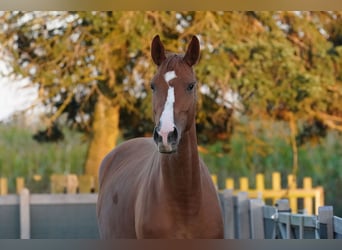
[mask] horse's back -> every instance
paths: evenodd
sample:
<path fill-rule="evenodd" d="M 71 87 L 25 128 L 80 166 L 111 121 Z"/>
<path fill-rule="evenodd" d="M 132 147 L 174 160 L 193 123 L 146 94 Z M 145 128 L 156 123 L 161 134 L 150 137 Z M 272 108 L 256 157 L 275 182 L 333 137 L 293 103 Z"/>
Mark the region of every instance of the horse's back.
<path fill-rule="evenodd" d="M 156 150 L 155 144 L 151 138 L 137 138 L 125 142 L 121 144 L 109 153 L 103 160 L 100 167 L 99 176 L 99 193 L 97 211 L 100 233 L 102 238 L 135 238 L 134 217 L 134 204 L 136 199 L 138 186 L 142 176 L 148 171 L 148 163 L 155 154 Z"/>

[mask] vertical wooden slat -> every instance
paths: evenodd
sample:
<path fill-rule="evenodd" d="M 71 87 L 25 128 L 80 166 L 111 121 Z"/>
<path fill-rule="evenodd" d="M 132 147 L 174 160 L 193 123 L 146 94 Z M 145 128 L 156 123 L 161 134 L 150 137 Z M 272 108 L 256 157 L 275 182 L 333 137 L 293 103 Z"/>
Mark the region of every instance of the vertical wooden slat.
<path fill-rule="evenodd" d="M 249 213 L 249 208 L 248 193 L 246 192 L 239 192 L 237 196 L 237 238 L 240 239 L 249 239 L 250 237 L 249 220 L 250 222 Z"/>
<path fill-rule="evenodd" d="M 225 188 L 228 189 L 234 189 L 234 179 L 232 178 L 226 178 Z"/>
<path fill-rule="evenodd" d="M 78 185 L 79 191 L 78 189 L 79 193 L 90 193 L 95 191 L 95 183 L 94 176 L 88 175 L 82 175 L 78 177 L 79 187 Z"/>
<path fill-rule="evenodd" d="M 240 185 L 240 191 L 248 191 L 249 189 L 249 181 L 247 177 L 241 177 L 240 179 L 239 177 Z"/>
<path fill-rule="evenodd" d="M 231 189 L 225 189 L 222 193 L 223 202 L 222 206 L 224 215 L 223 214 L 224 228 L 224 239 L 234 239 L 235 236 L 234 231 L 235 233 L 234 214 L 234 204 L 233 193 Z"/>
<path fill-rule="evenodd" d="M 281 177 L 279 172 L 273 172 L 272 175 L 272 187 L 273 191 L 280 191 L 281 189 Z M 280 197 L 281 196 L 276 196 L 274 197 L 273 198 L 273 205 Z"/>
<path fill-rule="evenodd" d="M 322 186 L 320 186 L 315 188 L 316 192 L 315 190 L 315 213 L 318 214 L 319 208 L 320 206 L 324 206 L 324 190 Z"/>
<path fill-rule="evenodd" d="M 287 199 L 280 199 L 276 201 L 275 205 L 277 208 L 279 213 L 280 212 L 291 212 L 291 210 L 289 206 L 289 203 Z"/>
<path fill-rule="evenodd" d="M 30 197 L 29 190 L 25 188 L 20 192 L 20 238 L 23 239 L 30 239 Z"/>
<path fill-rule="evenodd" d="M 313 206 L 312 197 L 304 197 L 304 207 L 309 215 L 312 215 L 313 213 Z M 304 190 L 312 190 L 312 178 L 310 177 L 305 177 L 303 180 L 303 186 Z"/>
<path fill-rule="evenodd" d="M 291 220 L 290 215 L 289 213 L 286 217 L 286 238 L 284 239 L 291 239 Z"/>
<path fill-rule="evenodd" d="M 25 187 L 24 178 L 22 177 L 17 177 L 16 180 L 16 190 L 17 194 L 20 194 L 21 192 Z"/>
<path fill-rule="evenodd" d="M 256 189 L 258 192 L 258 197 L 259 199 L 263 199 L 265 188 L 265 184 L 264 175 L 260 173 L 256 175 Z"/>
<path fill-rule="evenodd" d="M 77 193 L 78 185 L 78 177 L 74 174 L 70 174 L 66 176 L 67 181 L 66 190 L 68 194 L 75 194 Z"/>
<path fill-rule="evenodd" d="M 67 176 L 58 174 L 54 174 L 50 176 L 50 192 L 53 193 L 65 193 L 66 191 L 66 177 Z"/>
<path fill-rule="evenodd" d="M 277 233 L 277 227 L 278 213 L 277 209 L 273 206 L 271 206 L 265 205 L 267 206 L 263 206 L 263 210 L 264 230 L 264 234 L 266 239 L 276 239 Z"/>
<path fill-rule="evenodd" d="M 8 183 L 7 178 L 1 177 L 0 178 L 0 195 L 7 195 L 8 193 Z"/>
<path fill-rule="evenodd" d="M 265 188 L 265 186 L 264 175 L 259 173 L 259 174 L 256 175 L 256 190 L 259 191 L 263 192 Z"/>
<path fill-rule="evenodd" d="M 293 213 L 297 213 L 298 208 L 297 203 L 297 197 L 293 197 L 292 192 L 293 194 L 293 189 L 294 191 L 297 187 L 296 176 L 292 175 L 294 174 L 289 174 L 287 178 L 288 183 L 289 195 L 289 199 L 290 207 Z"/>
<path fill-rule="evenodd" d="M 260 199 L 252 199 L 250 200 L 249 201 L 250 211 L 250 215 L 251 239 L 263 239 L 265 238 L 264 231 L 263 209 L 263 205 L 264 205 L 263 201 Z"/>
<path fill-rule="evenodd" d="M 300 220 L 299 231 L 299 239 L 304 239 L 304 216 L 300 216 Z"/>
<path fill-rule="evenodd" d="M 334 230 L 333 227 L 333 207 L 331 206 L 322 206 L 324 207 L 319 207 L 318 218 L 320 224 L 319 229 L 320 238 L 323 239 L 333 239 Z"/>

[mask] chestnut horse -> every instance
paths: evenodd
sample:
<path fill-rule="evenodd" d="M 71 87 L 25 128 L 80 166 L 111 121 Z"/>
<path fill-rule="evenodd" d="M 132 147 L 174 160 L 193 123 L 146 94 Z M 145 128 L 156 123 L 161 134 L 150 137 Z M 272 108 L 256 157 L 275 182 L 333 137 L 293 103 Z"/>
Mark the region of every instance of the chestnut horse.
<path fill-rule="evenodd" d="M 153 112 L 155 127 L 152 138 L 138 138 L 129 140 L 121 144 L 109 153 L 103 160 L 100 167 L 99 178 L 100 186 L 97 207 L 97 215 L 100 235 L 102 239 L 117 238 L 223 238 L 223 225 L 217 191 L 212 181 L 207 168 L 198 155 L 195 123 L 196 105 L 196 88 L 197 82 L 192 66 L 196 64 L 199 58 L 200 46 L 197 37 L 193 37 L 184 56 L 173 54 L 167 56 L 158 35 L 152 40 L 151 51 L 152 59 L 158 67 L 157 72 L 153 78 L 151 84 L 153 95 Z"/>

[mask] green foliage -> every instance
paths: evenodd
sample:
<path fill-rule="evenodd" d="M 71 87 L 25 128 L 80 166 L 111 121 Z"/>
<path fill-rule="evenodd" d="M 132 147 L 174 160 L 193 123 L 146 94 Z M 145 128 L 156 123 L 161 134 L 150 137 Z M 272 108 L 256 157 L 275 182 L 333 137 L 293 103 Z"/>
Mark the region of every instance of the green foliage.
<path fill-rule="evenodd" d="M 201 155 L 213 173 L 219 173 L 224 169 L 226 177 L 231 177 L 236 178 L 242 176 L 249 176 L 252 180 L 257 173 L 270 173 L 275 171 L 279 171 L 286 175 L 292 173 L 291 167 L 292 161 L 291 145 L 282 138 L 278 137 L 265 138 L 261 145 L 255 146 L 256 142 L 251 142 L 247 137 L 240 133 L 235 133 L 231 139 L 231 150 L 229 154 L 221 154 L 221 144 L 217 143 L 207 147 L 208 152 Z M 318 144 L 307 144 L 299 149 L 299 159 L 300 169 L 298 174 L 299 178 L 306 176 L 311 176 L 317 185 L 323 185 L 327 173 L 324 171 L 335 171 L 338 178 L 342 178 L 342 171 L 338 166 L 342 165 L 342 160 L 338 153 L 342 151 L 341 134 L 330 132 L 327 137 Z"/>
<path fill-rule="evenodd" d="M 91 127 L 92 119 L 75 119 L 87 113 L 92 117 L 97 95 L 103 95 L 109 99 L 111 104 L 119 104 L 124 114 L 132 114 L 123 118 L 122 123 L 134 123 L 150 116 L 150 98 L 149 83 L 155 69 L 150 58 L 150 42 L 154 35 L 160 34 L 168 50 L 175 52 L 183 52 L 188 41 L 192 35 L 198 35 L 201 41 L 202 58 L 195 69 L 201 86 L 206 86 L 210 93 L 205 97 L 199 96 L 200 101 L 198 123 L 202 133 L 203 142 L 228 139 L 232 130 L 226 128 L 231 125 L 232 110 L 238 109 L 237 104 L 223 105 L 227 92 L 232 91 L 239 95 L 240 106 L 239 111 L 252 118 L 262 116 L 266 119 L 275 119 L 288 120 L 288 113 L 305 122 L 313 118 L 320 120 L 328 127 L 334 129 L 342 127 L 336 125 L 334 116 L 341 116 L 341 69 L 342 61 L 340 37 L 341 29 L 339 28 L 341 12 L 290 12 L 286 11 L 270 12 L 223 12 L 199 11 L 195 12 L 155 11 L 118 11 L 114 12 L 5 12 L 1 18 L 9 24 L 0 36 L 5 41 L 4 46 L 13 57 L 12 64 L 16 74 L 29 77 L 41 87 L 41 95 L 47 106 L 55 106 L 61 110 L 49 112 L 50 120 L 56 120 L 62 112 L 67 112 L 69 120 L 76 124 L 80 121 L 88 123 L 87 128 Z M 141 130 L 134 127 L 125 134 L 132 136 L 141 134 Z M 219 122 L 217 116 L 225 117 Z M 215 134 L 210 132 L 215 126 Z M 214 108 L 220 112 L 212 112 Z M 78 105 L 71 105 L 72 101 Z"/>
<path fill-rule="evenodd" d="M 281 173 L 283 178 L 292 173 L 292 151 L 290 143 L 286 140 L 286 136 L 289 132 L 285 123 L 278 123 L 268 127 L 267 131 L 257 130 L 262 126 L 255 123 L 253 131 L 241 131 L 235 132 L 231 139 L 231 150 L 229 154 L 222 154 L 220 142 L 207 147 L 208 153 L 200 153 L 211 172 L 217 174 L 220 188 L 224 188 L 224 179 L 228 177 L 234 178 L 237 182 L 239 177 L 244 176 L 248 177 L 252 186 L 255 185 L 255 175 L 262 172 L 265 176 L 266 186 L 271 188 L 271 173 L 277 171 Z M 342 194 L 342 160 L 341 156 L 342 148 L 342 134 L 335 131 L 328 133 L 320 142 L 308 143 L 299 148 L 299 163 L 298 180 L 302 180 L 306 176 L 313 178 L 313 186 L 323 186 L 325 191 L 325 205 L 334 205 L 334 214 L 338 215 L 342 215 L 342 204 L 341 200 Z M 258 142 L 255 137 L 245 136 L 251 132 L 264 140 Z M 298 182 L 298 187 L 302 184 Z M 284 183 L 288 182 L 285 178 Z"/>
<path fill-rule="evenodd" d="M 120 127 L 124 139 L 148 134 L 152 132 L 150 80 L 156 70 L 150 59 L 150 43 L 154 35 L 160 34 L 167 50 L 174 52 L 183 52 L 191 36 L 197 35 L 201 42 L 201 60 L 195 68 L 199 84 L 197 125 L 200 144 L 204 144 L 213 155 L 224 155 L 216 158 L 205 156 L 212 166 L 221 166 L 229 162 L 226 173 L 253 174 L 259 171 L 279 170 L 286 173 L 297 164 L 293 160 L 298 148 L 298 174 L 302 175 L 307 168 L 312 170 L 311 175 L 330 173 L 331 177 L 340 176 L 338 152 L 331 154 L 329 159 L 317 158 L 332 131 L 342 131 L 342 46 L 341 11 L 245 11 L 181 11 L 119 11 L 115 12 L 3 12 L 0 21 L 7 24 L 0 32 L 0 37 L 13 66 L 14 73 L 23 77 L 29 77 L 40 86 L 40 97 L 49 108 L 48 118 L 53 121 L 65 112 L 70 123 L 84 122 L 88 124 L 78 127 L 88 131 L 93 121 L 93 111 L 99 95 L 106 97 L 108 105 L 120 105 Z M 321 167 L 332 167 L 327 173 L 310 163 L 311 159 L 321 163 Z M 227 100 L 228 92 L 234 93 L 238 96 L 235 101 Z M 87 115 L 91 119 L 76 119 Z M 277 130 L 278 126 L 287 128 Z M 21 164 L 19 158 L 15 164 Z"/>
<path fill-rule="evenodd" d="M 41 175 L 43 183 L 39 192 L 49 191 L 49 178 L 52 173 L 66 174 L 70 173 L 83 174 L 83 168 L 87 147 L 87 143 L 82 142 L 81 134 L 73 132 L 68 129 L 64 129 L 65 140 L 57 143 L 38 143 L 32 139 L 32 131 L 23 128 L 16 125 L 8 125 L 0 124 L 0 176 L 8 178 L 10 192 L 15 192 L 15 177 L 24 177 L 27 186 L 34 185 L 34 175 Z"/>

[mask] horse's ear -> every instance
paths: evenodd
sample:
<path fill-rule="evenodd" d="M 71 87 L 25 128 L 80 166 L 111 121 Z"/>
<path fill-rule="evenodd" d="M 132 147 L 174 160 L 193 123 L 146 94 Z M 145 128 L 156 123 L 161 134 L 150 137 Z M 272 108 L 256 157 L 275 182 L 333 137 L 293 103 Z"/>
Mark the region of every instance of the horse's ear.
<path fill-rule="evenodd" d="M 166 59 L 164 46 L 163 45 L 160 40 L 160 39 L 159 35 L 157 35 L 153 38 L 151 46 L 151 55 L 153 60 L 156 65 L 160 66 L 162 62 Z"/>
<path fill-rule="evenodd" d="M 193 66 L 194 65 L 198 62 L 200 54 L 200 46 L 198 38 L 195 36 L 193 36 L 191 41 L 187 49 L 187 50 L 183 59 L 189 66 Z"/>

